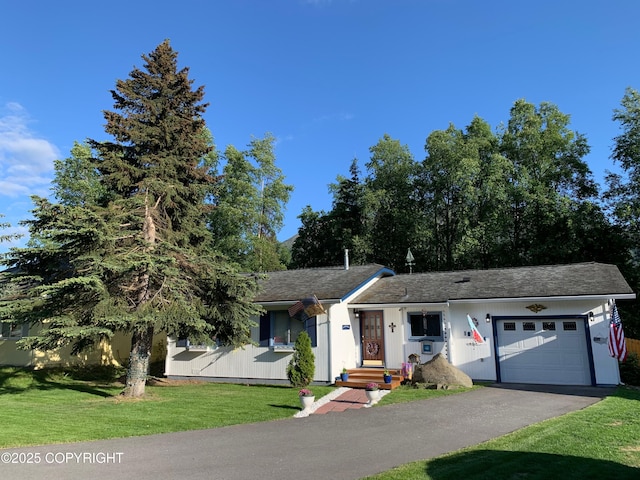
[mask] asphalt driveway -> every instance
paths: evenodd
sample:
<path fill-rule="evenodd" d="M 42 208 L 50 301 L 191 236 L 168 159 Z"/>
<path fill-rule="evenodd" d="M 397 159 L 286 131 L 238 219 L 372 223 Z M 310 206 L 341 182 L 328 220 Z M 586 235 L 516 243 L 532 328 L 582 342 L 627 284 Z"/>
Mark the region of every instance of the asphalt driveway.
<path fill-rule="evenodd" d="M 127 478 L 157 480 L 181 478 L 222 480 L 275 479 L 279 480 L 358 479 L 412 461 L 431 458 L 494 438 L 528 425 L 586 407 L 611 393 L 612 389 L 589 387 L 544 387 L 517 385 L 497 385 L 451 396 L 405 404 L 386 406 L 254 424 L 142 437 L 26 448 L 0 450 L 1 478 L 22 479 L 100 479 Z"/>

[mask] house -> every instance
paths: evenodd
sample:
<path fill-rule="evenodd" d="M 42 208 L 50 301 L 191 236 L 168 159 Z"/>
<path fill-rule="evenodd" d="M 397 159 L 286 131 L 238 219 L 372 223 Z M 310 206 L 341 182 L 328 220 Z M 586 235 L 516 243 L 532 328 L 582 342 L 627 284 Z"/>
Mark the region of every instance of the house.
<path fill-rule="evenodd" d="M 192 346 L 188 342 L 168 338 L 165 374 L 174 378 L 196 377 L 216 381 L 258 383 L 286 383 L 286 370 L 297 334 L 304 329 L 309 333 L 316 358 L 315 383 L 333 383 L 343 368 L 382 367 L 399 370 L 411 355 L 419 356 L 422 364 L 439 352 L 473 379 L 515 383 L 593 385 L 612 385 L 620 382 L 617 360 L 609 356 L 607 343 L 610 306 L 616 300 L 634 299 L 635 295 L 615 265 L 596 263 L 395 275 L 382 265 L 349 266 L 272 272 L 263 280 L 256 300 L 267 312 L 258 319 L 252 333 L 255 344 L 240 349 L 218 346 Z"/>
<path fill-rule="evenodd" d="M 72 354 L 69 346 L 50 351 L 34 350 L 22 350 L 17 347 L 16 342 L 24 336 L 35 333 L 40 327 L 35 325 L 8 323 L 0 323 L 0 365 L 24 367 L 39 369 L 46 367 L 60 366 L 64 367 L 71 366 L 101 365 L 106 366 L 123 366 L 127 364 L 131 346 L 131 335 L 119 332 L 109 341 L 103 341 L 90 351 L 77 354 Z M 162 362 L 166 354 L 166 335 L 158 334 L 154 336 L 151 362 Z"/>
<path fill-rule="evenodd" d="M 7 366 L 28 367 L 36 369 L 47 367 L 59 366 L 63 367 L 72 366 L 100 365 L 109 366 L 124 366 L 128 363 L 128 359 L 131 347 L 131 334 L 120 332 L 115 333 L 109 341 L 104 340 L 89 351 L 74 355 L 70 346 L 62 347 L 51 351 L 35 350 L 37 349 L 25 350 L 17 348 L 17 341 L 24 337 L 36 334 L 43 326 L 39 324 L 34 325 L 8 322 L 0 322 L 0 366 Z M 163 362 L 166 356 L 166 334 L 160 333 L 154 335 L 151 362 Z M 4 299 L 6 295 L 12 291 L 10 280 L 16 269 L 8 269 L 0 272 L 0 296 Z"/>

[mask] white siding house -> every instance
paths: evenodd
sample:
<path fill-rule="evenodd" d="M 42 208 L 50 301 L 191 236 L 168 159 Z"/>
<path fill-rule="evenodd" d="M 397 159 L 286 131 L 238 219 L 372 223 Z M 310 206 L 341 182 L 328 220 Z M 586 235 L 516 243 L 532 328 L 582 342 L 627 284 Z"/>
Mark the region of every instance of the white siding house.
<path fill-rule="evenodd" d="M 618 361 L 609 356 L 607 344 L 610 306 L 616 300 L 632 299 L 636 297 L 616 266 L 596 263 L 398 275 L 380 265 L 294 270 L 269 273 L 256 300 L 268 311 L 256 324 L 253 335 L 256 344 L 240 349 L 221 347 L 195 347 L 169 339 L 165 373 L 172 377 L 199 377 L 219 381 L 239 381 L 251 383 L 286 383 L 286 371 L 296 334 L 304 328 L 311 334 L 316 360 L 316 383 L 332 383 L 343 368 L 374 366 L 400 369 L 412 353 L 418 355 L 422 364 L 439 352 L 473 379 L 515 383 L 610 385 L 619 383 Z M 313 317 L 290 317 L 288 309 L 299 300 L 316 296 L 326 312 Z M 472 339 L 468 316 L 484 340 L 481 345 Z"/>

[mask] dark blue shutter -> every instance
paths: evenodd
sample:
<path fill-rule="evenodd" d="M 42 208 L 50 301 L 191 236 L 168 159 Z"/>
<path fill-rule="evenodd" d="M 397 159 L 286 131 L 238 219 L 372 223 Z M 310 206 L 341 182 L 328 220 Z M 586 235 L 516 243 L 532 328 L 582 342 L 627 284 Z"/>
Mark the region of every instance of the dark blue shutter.
<path fill-rule="evenodd" d="M 260 335 L 259 342 L 260 346 L 269 346 L 269 342 L 271 334 L 271 312 L 267 312 L 262 314 L 260 318 L 259 325 L 259 337 Z"/>
<path fill-rule="evenodd" d="M 317 347 L 317 325 L 316 316 L 308 318 L 305 322 L 305 330 L 311 339 L 311 343 L 312 347 Z"/>

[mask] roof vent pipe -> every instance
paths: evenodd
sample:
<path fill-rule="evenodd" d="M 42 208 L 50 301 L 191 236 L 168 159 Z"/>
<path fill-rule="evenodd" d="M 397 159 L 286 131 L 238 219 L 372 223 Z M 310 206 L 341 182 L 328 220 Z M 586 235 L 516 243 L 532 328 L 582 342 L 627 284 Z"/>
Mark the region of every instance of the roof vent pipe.
<path fill-rule="evenodd" d="M 344 251 L 344 268 L 345 270 L 349 270 L 349 257 L 348 253 L 349 251 L 350 250 L 346 249 Z"/>

